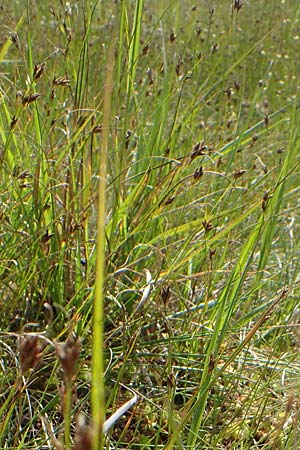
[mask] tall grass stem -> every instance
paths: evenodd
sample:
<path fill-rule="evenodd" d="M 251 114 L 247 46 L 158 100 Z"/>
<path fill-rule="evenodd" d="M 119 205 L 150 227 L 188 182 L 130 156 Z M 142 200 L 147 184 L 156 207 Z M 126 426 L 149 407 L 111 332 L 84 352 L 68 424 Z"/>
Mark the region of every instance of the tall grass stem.
<path fill-rule="evenodd" d="M 106 197 L 105 192 L 106 188 L 107 166 L 107 157 L 109 137 L 111 110 L 111 101 L 113 85 L 114 55 L 114 39 L 112 39 L 107 58 L 106 77 L 104 92 L 103 117 L 103 130 L 100 151 L 100 160 L 99 175 L 98 198 L 97 237 L 96 274 L 94 302 L 92 357 L 92 396 L 91 400 L 92 406 L 92 417 L 95 430 L 93 448 L 96 450 L 103 448 L 103 427 L 105 412 L 104 378 L 103 349 L 103 308 L 104 296 L 103 292 L 105 276 L 105 234 L 106 212 Z"/>

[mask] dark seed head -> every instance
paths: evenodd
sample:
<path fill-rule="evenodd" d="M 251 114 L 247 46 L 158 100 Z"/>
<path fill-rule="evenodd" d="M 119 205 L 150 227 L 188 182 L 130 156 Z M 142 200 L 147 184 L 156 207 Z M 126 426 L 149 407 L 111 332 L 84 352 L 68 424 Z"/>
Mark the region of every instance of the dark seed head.
<path fill-rule="evenodd" d="M 192 151 L 190 155 L 191 157 L 191 161 L 192 161 L 197 157 L 205 154 L 208 149 L 208 147 L 202 142 L 195 144 Z"/>
<path fill-rule="evenodd" d="M 79 357 L 80 351 L 80 345 L 78 341 L 74 339 L 73 335 L 70 335 L 64 344 L 56 344 L 56 350 L 59 361 L 62 367 L 65 379 L 68 382 L 70 382 L 75 372 L 75 368 Z"/>
<path fill-rule="evenodd" d="M 205 219 L 202 223 L 203 226 L 206 232 L 210 231 L 213 227 L 213 225 L 211 224 L 212 223 L 206 220 Z"/>
<path fill-rule="evenodd" d="M 35 64 L 33 72 L 33 78 L 35 81 L 39 79 L 42 75 L 44 71 L 45 66 L 45 62 L 44 62 L 40 64 Z"/>
<path fill-rule="evenodd" d="M 22 105 L 25 106 L 26 106 L 35 101 L 42 95 L 38 93 L 35 94 L 27 96 L 23 96 L 22 101 Z"/>
<path fill-rule="evenodd" d="M 201 166 L 195 170 L 194 175 L 194 180 L 197 180 L 203 176 L 203 167 Z"/>
<path fill-rule="evenodd" d="M 41 358 L 41 347 L 37 336 L 26 335 L 21 337 L 20 342 L 19 350 L 20 360 L 21 373 L 24 374 L 30 369 L 34 368 Z"/>

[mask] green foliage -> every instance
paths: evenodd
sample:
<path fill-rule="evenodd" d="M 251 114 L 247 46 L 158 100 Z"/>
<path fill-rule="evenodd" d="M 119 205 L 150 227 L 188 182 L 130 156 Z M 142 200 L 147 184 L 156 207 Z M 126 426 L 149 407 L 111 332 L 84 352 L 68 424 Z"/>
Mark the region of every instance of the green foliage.
<path fill-rule="evenodd" d="M 15 1 L 2 7 L 0 51 L 0 200 L 1 245 L 0 286 L 1 297 L 0 448 L 133 449 L 271 449 L 299 448 L 297 428 L 299 384 L 299 238 L 299 134 L 298 51 L 299 5 L 288 1 L 153 1 L 143 0 L 115 2 L 84 0 L 80 2 L 27 2 L 27 7 Z M 101 432 L 102 422 L 125 405 L 129 411 L 105 425 L 105 435 Z"/>

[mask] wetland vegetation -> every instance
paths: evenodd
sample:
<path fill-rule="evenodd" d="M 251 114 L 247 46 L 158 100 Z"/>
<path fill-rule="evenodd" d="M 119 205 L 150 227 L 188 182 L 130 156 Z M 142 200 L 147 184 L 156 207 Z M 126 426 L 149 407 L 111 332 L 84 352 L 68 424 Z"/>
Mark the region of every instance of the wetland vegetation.
<path fill-rule="evenodd" d="M 2 1 L 0 23 L 0 262 L 0 416 L 0 447 L 4 449 L 208 449 L 299 449 L 300 334 L 299 291 L 299 78 L 300 6 L 293 0 L 203 0 L 43 1 Z M 91 432 L 131 399 L 131 408 L 102 433 Z"/>

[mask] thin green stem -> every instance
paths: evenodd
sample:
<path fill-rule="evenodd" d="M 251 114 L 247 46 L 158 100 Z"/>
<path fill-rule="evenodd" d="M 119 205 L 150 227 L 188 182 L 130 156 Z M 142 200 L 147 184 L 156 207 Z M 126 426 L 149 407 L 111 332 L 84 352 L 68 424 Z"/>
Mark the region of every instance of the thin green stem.
<path fill-rule="evenodd" d="M 92 360 L 92 416 L 95 430 L 93 448 L 96 450 L 103 448 L 103 434 L 102 430 L 105 416 L 104 374 L 103 355 L 103 307 L 104 295 L 103 291 L 105 279 L 105 233 L 106 211 L 106 194 L 107 158 L 110 124 L 111 112 L 111 102 L 113 83 L 114 55 L 114 38 L 112 41 L 107 58 L 106 79 L 104 94 L 103 121 L 103 131 L 101 145 L 101 155 L 99 171 L 98 200 L 97 237 L 96 274 L 94 304 L 93 329 Z"/>

